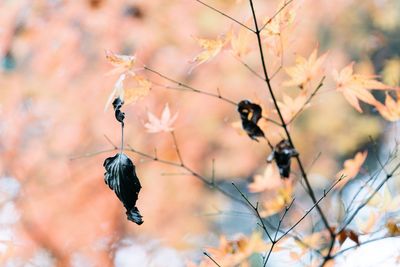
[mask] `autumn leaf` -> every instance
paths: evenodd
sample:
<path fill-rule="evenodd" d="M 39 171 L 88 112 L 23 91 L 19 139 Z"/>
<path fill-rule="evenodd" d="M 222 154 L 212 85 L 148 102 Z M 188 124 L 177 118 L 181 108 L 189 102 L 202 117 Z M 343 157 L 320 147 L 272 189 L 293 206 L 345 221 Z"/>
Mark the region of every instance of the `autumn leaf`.
<path fill-rule="evenodd" d="M 305 88 L 305 86 L 322 73 L 322 65 L 326 59 L 327 53 L 324 54 L 317 58 L 318 51 L 316 48 L 311 54 L 308 59 L 301 56 L 296 56 L 295 66 L 285 68 L 286 73 L 290 76 L 291 80 L 287 81 L 282 84 L 285 86 L 300 86 L 301 88 Z"/>
<path fill-rule="evenodd" d="M 106 111 L 111 104 L 114 98 L 120 98 L 126 105 L 132 103 L 145 96 L 149 93 L 152 83 L 145 78 L 140 76 L 134 75 L 136 76 L 128 76 L 124 73 L 125 74 L 121 74 L 119 78 L 114 85 L 113 89 L 109 96 L 104 109 Z M 137 84 L 133 87 L 129 88 L 124 88 L 124 83 L 127 81 L 128 77 L 129 77 Z"/>
<path fill-rule="evenodd" d="M 341 188 L 350 180 L 356 176 L 359 172 L 361 168 L 367 157 L 368 153 L 369 152 L 366 151 L 362 152 L 358 152 L 353 159 L 349 159 L 344 162 L 344 169 L 338 172 L 337 177 L 343 177 L 342 181 L 336 185 L 336 188 Z"/>
<path fill-rule="evenodd" d="M 231 38 L 231 46 L 233 54 L 239 58 L 247 54 L 251 51 L 250 43 L 252 35 L 252 33 L 245 28 L 240 28 L 240 30 L 235 34 L 232 29 Z"/>
<path fill-rule="evenodd" d="M 349 103 L 352 106 L 358 111 L 362 114 L 362 110 L 358 101 L 362 101 L 368 104 L 373 105 L 379 105 L 377 100 L 374 97 L 369 90 L 388 90 L 393 88 L 382 83 L 374 79 L 376 76 L 370 75 L 353 74 L 354 61 L 347 66 L 339 72 L 336 70 L 333 71 L 333 77 L 336 83 L 336 90 L 342 93 L 345 98 Z"/>
<path fill-rule="evenodd" d="M 389 93 L 386 94 L 385 104 L 384 105 L 379 102 L 378 101 L 375 105 L 376 108 L 382 116 L 384 118 L 389 121 L 393 121 L 392 122 L 396 121 L 400 119 L 400 92 L 397 92 L 397 101 L 396 101 L 391 97 Z"/>
<path fill-rule="evenodd" d="M 384 68 L 382 72 L 382 77 L 384 82 L 392 86 L 399 86 L 400 84 L 400 59 L 398 58 L 394 58 L 386 61 L 384 65 Z"/>
<path fill-rule="evenodd" d="M 263 19 L 263 25 L 266 25 L 265 26 L 262 32 L 263 36 L 264 37 L 275 36 L 280 35 L 283 29 L 293 23 L 296 14 L 293 8 L 285 7 L 286 3 L 286 1 L 281 1 L 279 4 L 276 12 L 279 12 L 276 16 L 268 18 Z"/>
<path fill-rule="evenodd" d="M 136 56 L 124 55 L 122 55 L 116 54 L 108 50 L 105 51 L 106 55 L 106 59 L 114 66 L 114 69 L 107 74 L 118 74 L 127 73 L 131 75 L 135 75 L 132 69 L 134 66 L 136 62 Z"/>
<path fill-rule="evenodd" d="M 192 60 L 191 59 L 191 63 L 196 64 L 190 69 L 189 73 L 191 73 L 194 69 L 195 68 L 202 64 L 211 60 L 217 56 L 222 50 L 223 48 L 230 39 L 230 34 L 229 34 L 225 36 L 221 36 L 216 39 L 212 39 L 196 38 L 197 42 L 203 50 Z"/>
<path fill-rule="evenodd" d="M 229 241 L 225 236 L 220 236 L 220 243 L 218 248 L 208 248 L 207 250 L 217 262 L 223 266 L 249 266 L 245 264 L 247 259 L 254 253 L 260 253 L 265 251 L 268 249 L 269 245 L 265 243 L 260 232 L 253 232 L 250 236 L 238 235 Z"/>
<path fill-rule="evenodd" d="M 269 163 L 271 164 L 267 164 L 267 166 L 264 171 L 263 175 L 258 175 L 260 174 L 254 176 L 254 181 L 248 185 L 248 188 L 250 192 L 261 192 L 267 190 L 273 190 L 277 188 L 282 185 L 282 180 L 281 182 L 279 170 L 276 164 Z"/>
<path fill-rule="evenodd" d="M 322 231 L 320 232 L 316 232 L 304 237 L 300 240 L 295 240 L 295 242 L 300 249 L 304 250 L 315 249 L 319 249 L 326 243 L 329 238 L 327 231 Z"/>
<path fill-rule="evenodd" d="M 380 214 L 370 212 L 372 213 L 369 213 L 367 220 L 363 220 L 359 219 L 356 220 L 357 227 L 361 233 L 368 234 L 372 232 L 377 223 L 379 218 L 380 218 Z"/>
<path fill-rule="evenodd" d="M 284 182 L 282 187 L 276 190 L 276 191 L 273 196 L 270 196 L 268 200 L 262 202 L 263 210 L 259 213 L 263 217 L 267 217 L 277 213 L 281 211 L 292 201 L 293 187 L 292 183 L 290 182 Z"/>
<path fill-rule="evenodd" d="M 172 126 L 175 121 L 176 121 L 178 114 L 179 113 L 177 113 L 171 117 L 171 113 L 168 104 L 166 104 L 162 112 L 161 117 L 159 120 L 153 113 L 149 112 L 148 113 L 148 122 L 144 125 L 148 132 L 151 133 L 166 132 L 170 132 L 174 130 Z"/>
<path fill-rule="evenodd" d="M 306 104 L 307 100 L 307 98 L 304 92 L 301 92 L 297 97 L 293 98 L 292 98 L 285 94 L 283 94 L 282 99 L 282 101 L 278 101 L 278 105 L 280 109 L 282 115 L 286 123 L 291 121 L 294 116 L 303 108 L 304 109 L 310 106 L 309 104 Z"/>
<path fill-rule="evenodd" d="M 368 205 L 377 208 L 380 213 L 385 214 L 389 212 L 394 212 L 399 210 L 400 208 L 400 196 L 395 196 L 394 198 L 392 194 L 390 191 L 388 186 L 386 185 L 384 188 L 383 192 L 380 192 L 373 197 L 368 203 Z"/>
<path fill-rule="evenodd" d="M 359 240 L 359 236 L 352 230 L 344 229 L 338 233 L 337 236 L 337 240 L 338 240 L 340 245 L 342 245 L 347 239 L 348 238 L 353 241 L 358 245 L 360 244 Z"/>
<path fill-rule="evenodd" d="M 106 111 L 112 103 L 113 99 L 118 98 L 120 98 L 123 102 L 124 100 L 124 81 L 126 78 L 126 74 L 121 74 L 120 76 L 114 85 L 113 89 L 109 96 L 104 108 L 104 111 Z"/>
<path fill-rule="evenodd" d="M 136 85 L 132 87 L 126 88 L 124 90 L 124 99 L 125 105 L 136 102 L 138 100 L 148 95 L 152 86 L 152 84 L 150 81 L 143 77 L 137 75 L 133 77 L 133 79 L 136 83 Z"/>
<path fill-rule="evenodd" d="M 389 220 L 386 224 L 386 228 L 388 231 L 388 235 L 393 237 L 396 236 L 400 236 L 400 229 L 398 225 L 392 220 Z"/>

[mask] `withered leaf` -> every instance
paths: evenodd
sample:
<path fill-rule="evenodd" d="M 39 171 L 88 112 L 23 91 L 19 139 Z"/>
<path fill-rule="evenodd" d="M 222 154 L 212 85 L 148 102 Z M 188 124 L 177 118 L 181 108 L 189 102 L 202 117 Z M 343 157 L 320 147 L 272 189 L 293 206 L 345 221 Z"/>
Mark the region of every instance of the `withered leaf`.
<path fill-rule="evenodd" d="M 242 100 L 238 105 L 238 111 L 240 115 L 242 122 L 242 126 L 250 138 L 256 141 L 258 141 L 257 137 L 265 137 L 264 133 L 261 129 L 257 124 L 260 119 L 262 116 L 262 109 L 259 105 L 252 103 L 248 100 Z"/>
<path fill-rule="evenodd" d="M 127 211 L 126 210 L 127 219 L 134 222 L 139 225 L 143 223 L 142 217 L 138 210 L 136 206 L 136 202 L 141 188 L 140 182 L 136 174 L 135 167 L 131 160 L 123 153 L 119 153 L 114 156 L 107 158 L 104 162 L 103 166 L 104 166 L 106 170 L 105 174 L 105 182 L 116 194 L 119 199 L 123 204 Z"/>
<path fill-rule="evenodd" d="M 292 147 L 289 141 L 284 139 L 277 144 L 270 155 L 268 156 L 267 161 L 270 162 L 274 159 L 280 171 L 281 178 L 289 178 L 290 173 L 291 161 L 291 157 L 297 156 L 298 152 Z"/>
<path fill-rule="evenodd" d="M 124 102 L 118 97 L 117 99 L 116 97 L 112 104 L 115 111 L 115 118 L 120 122 L 123 124 L 124 123 L 123 121 L 125 117 L 125 113 L 120 110 Z"/>

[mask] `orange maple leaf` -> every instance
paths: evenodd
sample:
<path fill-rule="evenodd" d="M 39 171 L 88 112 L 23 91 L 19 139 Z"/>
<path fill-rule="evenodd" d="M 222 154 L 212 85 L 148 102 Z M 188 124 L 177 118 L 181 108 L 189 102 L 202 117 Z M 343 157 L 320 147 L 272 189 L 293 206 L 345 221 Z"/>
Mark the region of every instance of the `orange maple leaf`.
<path fill-rule="evenodd" d="M 376 103 L 375 106 L 379 112 L 382 116 L 385 119 L 393 122 L 399 120 L 400 118 L 400 92 L 397 92 L 397 101 L 394 100 L 390 95 L 391 94 L 386 94 L 385 104 L 384 105 L 379 102 Z"/>
<path fill-rule="evenodd" d="M 341 182 L 336 185 L 336 188 L 342 188 L 348 181 L 356 176 L 359 172 L 361 168 L 367 157 L 368 153 L 369 152 L 366 151 L 362 152 L 358 152 L 353 159 L 349 159 L 344 162 L 344 169 L 338 172 L 337 177 L 339 177 L 344 176 L 344 177 Z"/>
<path fill-rule="evenodd" d="M 308 59 L 301 56 L 296 56 L 296 61 L 294 66 L 285 68 L 286 73 L 290 76 L 291 80 L 284 82 L 283 85 L 288 86 L 300 86 L 302 89 L 322 72 L 322 65 L 326 59 L 327 53 L 324 54 L 317 58 L 318 51 L 316 48 L 311 54 Z"/>
<path fill-rule="evenodd" d="M 336 82 L 336 90 L 340 91 L 348 102 L 352 106 L 358 111 L 362 114 L 362 110 L 358 101 L 362 101 L 371 105 L 379 105 L 379 103 L 374 97 L 369 90 L 388 90 L 393 88 L 378 81 L 373 78 L 377 77 L 373 75 L 369 75 L 353 74 L 354 61 L 347 66 L 339 72 L 335 69 L 332 74 L 334 79 Z"/>

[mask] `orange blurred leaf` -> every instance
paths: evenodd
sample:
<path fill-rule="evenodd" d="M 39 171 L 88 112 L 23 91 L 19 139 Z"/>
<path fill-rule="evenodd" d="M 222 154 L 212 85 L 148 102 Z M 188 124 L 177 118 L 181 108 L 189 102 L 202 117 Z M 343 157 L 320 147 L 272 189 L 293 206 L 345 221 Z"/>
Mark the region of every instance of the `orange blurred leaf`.
<path fill-rule="evenodd" d="M 382 116 L 384 118 L 389 121 L 393 121 L 392 122 L 396 121 L 400 119 L 400 92 L 397 92 L 397 101 L 394 100 L 388 93 L 386 94 L 385 105 L 384 105 L 379 102 L 376 103 L 375 106 L 379 112 Z"/>
<path fill-rule="evenodd" d="M 367 157 L 368 153 L 369 152 L 365 151 L 363 152 L 358 152 L 353 159 L 349 159 L 344 162 L 344 169 L 338 172 L 337 177 L 339 177 L 344 176 L 343 180 L 336 185 L 336 188 L 341 188 L 350 180 L 356 176 L 359 172 L 361 168 Z"/>
<path fill-rule="evenodd" d="M 268 189 L 275 189 L 281 185 L 282 185 L 282 181 L 280 177 L 279 170 L 276 164 L 267 164 L 267 167 L 266 167 L 263 175 L 259 175 L 259 174 L 254 176 L 254 181 L 248 185 L 248 188 L 250 192 L 261 192 Z"/>
<path fill-rule="evenodd" d="M 379 103 L 374 97 L 369 90 L 388 90 L 393 88 L 378 81 L 374 79 L 376 76 L 370 75 L 353 74 L 354 61 L 340 71 L 334 70 L 332 75 L 336 83 L 336 90 L 340 91 L 348 102 L 352 106 L 358 111 L 362 114 L 362 110 L 358 101 L 362 101 L 371 105 L 376 105 Z"/>
<path fill-rule="evenodd" d="M 283 94 L 282 101 L 278 101 L 278 104 L 285 122 L 289 122 L 303 107 L 306 108 L 310 105 L 308 103 L 306 106 L 307 98 L 304 92 L 301 92 L 297 97 L 293 98 L 292 98 L 285 94 Z"/>

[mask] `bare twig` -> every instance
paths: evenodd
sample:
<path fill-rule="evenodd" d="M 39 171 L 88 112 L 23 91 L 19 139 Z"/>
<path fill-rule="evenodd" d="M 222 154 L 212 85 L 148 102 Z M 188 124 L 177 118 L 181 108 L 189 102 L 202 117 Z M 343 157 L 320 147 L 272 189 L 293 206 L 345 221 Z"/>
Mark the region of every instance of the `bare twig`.
<path fill-rule="evenodd" d="M 324 75 L 318 85 L 303 105 L 295 114 L 287 123 L 287 125 L 291 124 L 301 113 L 305 108 L 311 101 L 315 95 L 316 95 L 319 90 L 323 85 L 324 79 L 325 81 L 325 77 Z"/>
<path fill-rule="evenodd" d="M 217 261 L 213 259 L 211 255 L 210 255 L 206 252 L 204 250 L 203 254 L 211 260 L 216 266 L 221 267 L 221 265 L 220 265 L 216 262 Z"/>
<path fill-rule="evenodd" d="M 199 0 L 194 0 L 196 1 L 212 10 L 220 14 L 236 23 L 241 26 L 252 32 L 254 32 L 254 30 L 242 23 L 232 17 L 221 11 L 209 5 L 204 2 Z"/>

